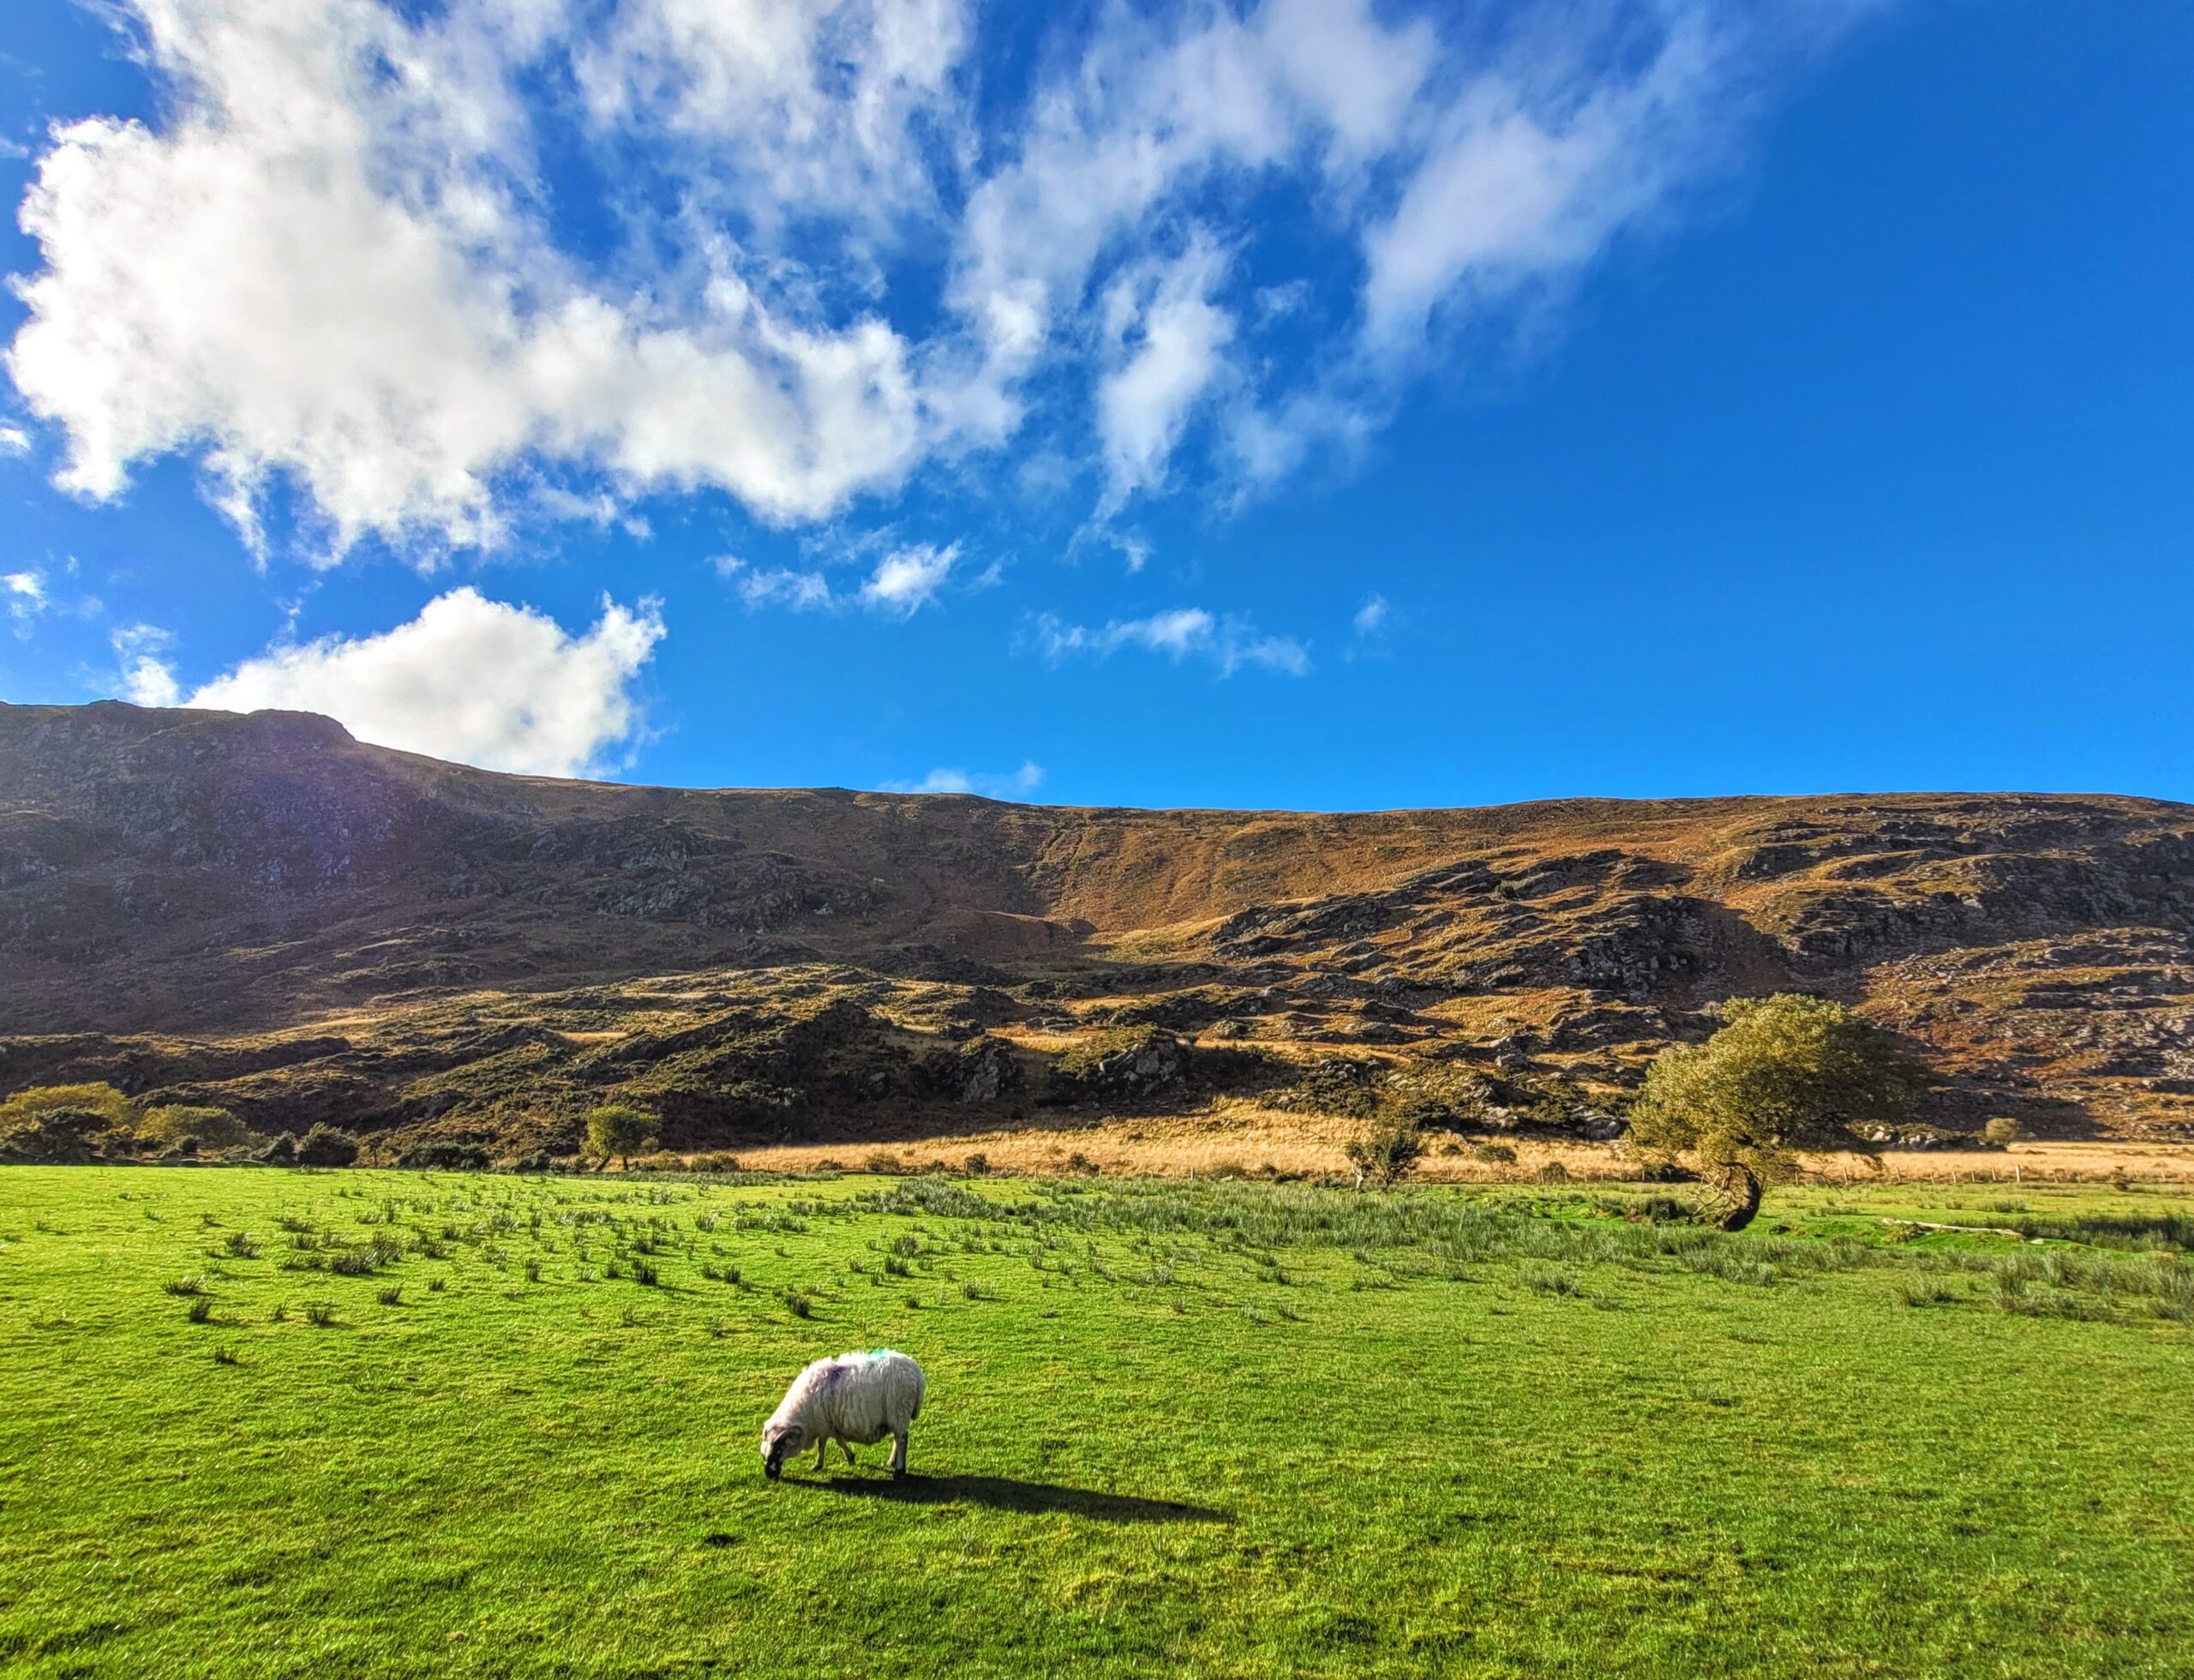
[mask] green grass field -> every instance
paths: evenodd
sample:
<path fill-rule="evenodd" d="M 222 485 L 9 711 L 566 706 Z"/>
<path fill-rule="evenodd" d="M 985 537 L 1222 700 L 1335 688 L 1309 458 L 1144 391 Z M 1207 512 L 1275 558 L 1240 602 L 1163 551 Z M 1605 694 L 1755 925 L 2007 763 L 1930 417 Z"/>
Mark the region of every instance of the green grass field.
<path fill-rule="evenodd" d="M 1 1168 L 0 1184 L 0 1663 L 21 1674 L 567 1674 L 1180 1673 L 2185 1675 L 2194 1671 L 2194 1274 L 2185 1200 L 2090 1191 L 1783 1192 L 1742 1237 L 1644 1221 L 1647 1199 L 1550 1191 L 1363 1192 L 1276 1185 L 845 1179 L 810 1185 L 135 1168 Z M 760 1476 L 758 1426 L 806 1359 L 884 1343 L 914 1354 L 930 1381 L 904 1483 L 869 1449 L 858 1468 Z M 2056 1230 L 2044 1243 L 1944 1233 L 1903 1241 L 1882 1215 Z"/>

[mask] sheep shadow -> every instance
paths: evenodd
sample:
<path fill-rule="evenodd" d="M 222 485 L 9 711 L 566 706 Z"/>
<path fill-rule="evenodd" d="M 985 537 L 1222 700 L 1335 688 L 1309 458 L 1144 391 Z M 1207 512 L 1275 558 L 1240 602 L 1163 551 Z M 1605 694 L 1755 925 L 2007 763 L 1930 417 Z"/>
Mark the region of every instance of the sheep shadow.
<path fill-rule="evenodd" d="M 785 1485 L 905 1504 L 974 1503 L 994 1509 L 1034 1514 L 1060 1512 L 1115 1523 L 1231 1522 L 1227 1513 L 1212 1508 L 989 1475 L 951 1475 L 932 1477 L 911 1473 L 897 1479 L 846 1478 L 787 1479 Z"/>

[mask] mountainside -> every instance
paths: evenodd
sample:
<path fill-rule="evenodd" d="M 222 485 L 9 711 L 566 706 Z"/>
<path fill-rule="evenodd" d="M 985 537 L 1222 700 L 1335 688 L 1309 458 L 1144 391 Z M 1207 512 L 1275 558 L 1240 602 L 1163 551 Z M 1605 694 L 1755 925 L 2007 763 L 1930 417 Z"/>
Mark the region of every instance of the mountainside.
<path fill-rule="evenodd" d="M 1799 987 L 1843 999 L 1915 1039 L 1946 1078 L 1930 1120 L 1953 1130 L 2010 1113 L 2046 1133 L 2194 1136 L 2194 807 L 2116 796 L 1993 795 L 1560 801 L 1484 809 L 1328 815 L 1019 807 L 965 796 L 644 789 L 495 775 L 362 745 L 324 717 L 141 710 L 115 703 L 0 711 L 0 1089 L 92 1077 L 170 1100 L 223 1102 L 265 1131 L 333 1120 L 416 1149 L 568 1149 L 583 1107 L 614 1090 L 648 1101 L 681 1148 L 786 1136 L 916 1136 L 939 1112 L 1019 1113 L 1044 1102 L 1190 1107 L 1225 1091 L 1262 1104 L 1347 1103 L 1338 1086 L 1421 1076 L 1488 1122 L 1595 1127 L 1660 1047 L 1711 1029 L 1702 1009 L 1725 996 Z"/>

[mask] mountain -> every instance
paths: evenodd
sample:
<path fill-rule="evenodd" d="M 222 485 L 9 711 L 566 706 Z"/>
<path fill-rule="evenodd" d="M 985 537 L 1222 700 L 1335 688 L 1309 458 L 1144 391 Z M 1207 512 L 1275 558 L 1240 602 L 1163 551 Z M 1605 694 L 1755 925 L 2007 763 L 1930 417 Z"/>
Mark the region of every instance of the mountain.
<path fill-rule="evenodd" d="M 1710 1030 L 1717 999 L 1795 987 L 1843 999 L 1915 1041 L 1945 1079 L 1928 1121 L 1953 1131 L 2008 1113 L 2045 1134 L 2194 1137 L 2194 807 L 2108 795 L 1913 795 L 1544 802 L 1490 808 L 1334 814 L 1022 807 L 959 795 L 652 789 L 498 775 L 364 745 L 322 717 L 141 709 L 0 706 L 0 1089 L 95 1077 L 162 1100 L 222 1102 L 264 1131 L 330 1120 L 378 1134 L 392 1150 L 569 1149 L 583 1108 L 614 1093 L 648 1101 L 681 1148 L 800 1136 L 883 1138 L 1055 1101 L 1185 1108 L 1230 1090 L 1263 1105 L 1348 1103 L 1339 1086 L 1424 1078 L 1497 1123 L 1595 1126 L 1661 1047 Z"/>

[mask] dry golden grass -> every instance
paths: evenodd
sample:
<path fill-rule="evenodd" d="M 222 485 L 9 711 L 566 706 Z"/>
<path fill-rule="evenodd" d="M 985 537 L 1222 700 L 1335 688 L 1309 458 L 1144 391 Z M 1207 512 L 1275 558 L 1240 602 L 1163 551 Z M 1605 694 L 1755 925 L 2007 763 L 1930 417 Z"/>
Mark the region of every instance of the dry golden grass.
<path fill-rule="evenodd" d="M 1329 1177 L 1352 1174 L 1345 1147 L 1357 1131 L 1352 1121 L 1290 1114 L 1244 1103 L 1220 1103 L 1202 1113 L 1182 1117 L 1106 1117 L 1082 1125 L 936 1134 L 908 1143 L 828 1141 L 740 1149 L 738 1159 L 749 1168 L 794 1173 L 863 1167 L 873 1155 L 892 1156 L 905 1168 L 960 1168 L 977 1155 L 994 1172 L 1040 1176 L 1094 1169 L 1107 1175 L 1189 1178 L 1235 1175 Z M 1888 1151 L 1877 1157 L 1829 1154 L 1804 1158 L 1805 1178 L 1820 1183 L 2099 1183 L 2127 1177 L 2150 1183 L 2194 1184 L 2194 1146 L 2095 1143 L 2025 1143 L 2004 1151 Z M 1622 1144 L 1505 1137 L 1514 1162 L 1478 1161 L 1465 1141 L 1434 1133 L 1413 1176 L 1434 1183 L 1542 1182 L 1553 1167 L 1575 1182 L 1622 1182 L 1638 1178 L 1639 1159 Z"/>

